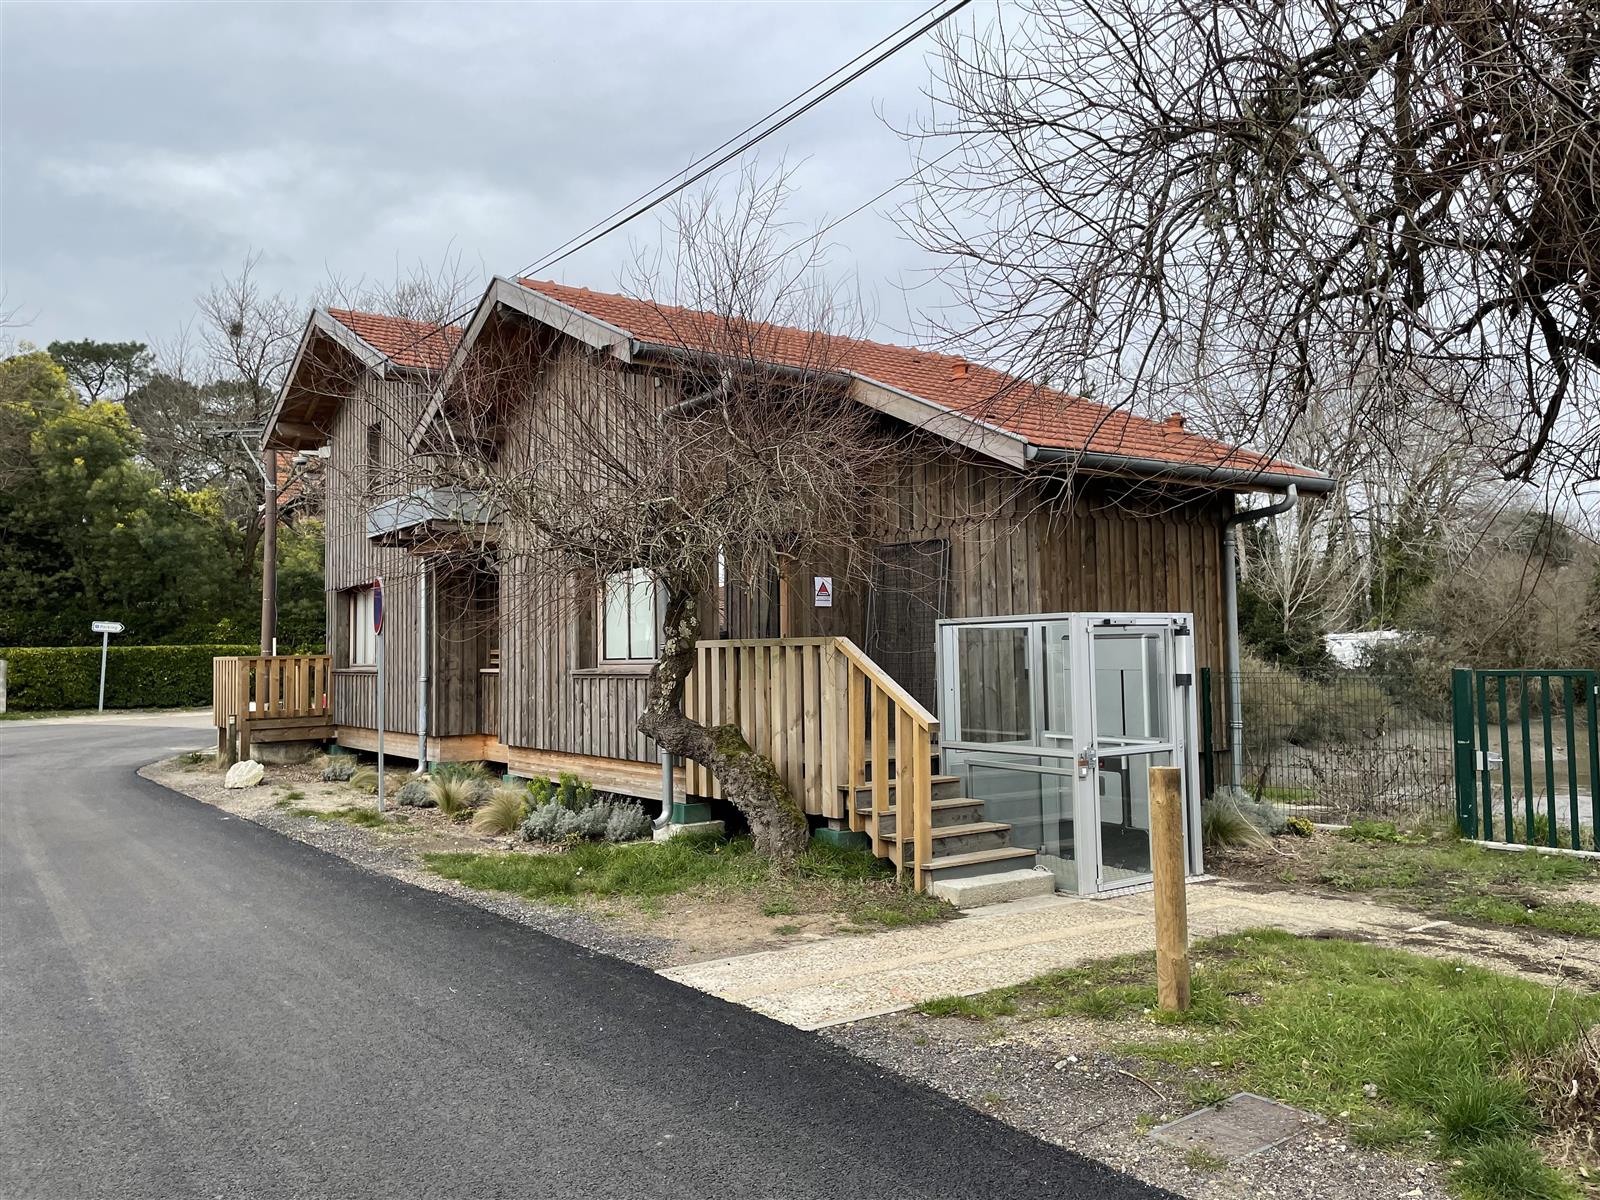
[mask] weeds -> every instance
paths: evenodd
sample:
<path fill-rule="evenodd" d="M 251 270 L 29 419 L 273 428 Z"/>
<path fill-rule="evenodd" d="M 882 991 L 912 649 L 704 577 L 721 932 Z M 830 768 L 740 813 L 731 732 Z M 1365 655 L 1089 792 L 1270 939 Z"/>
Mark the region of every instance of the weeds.
<path fill-rule="evenodd" d="M 775 912 L 836 911 L 860 925 L 893 926 L 943 919 L 953 912 L 943 901 L 910 891 L 894 880 L 892 867 L 864 851 L 815 844 L 802 855 L 791 878 L 774 882 L 768 861 L 755 852 L 748 838 L 726 840 L 710 835 L 683 835 L 661 843 L 580 842 L 561 854 L 429 854 L 424 863 L 435 873 L 481 890 L 504 891 L 537 900 L 569 903 L 582 899 L 621 897 L 644 900 L 688 892 L 746 894 Z"/>
<path fill-rule="evenodd" d="M 374 828 L 387 826 L 388 823 L 384 816 L 372 809 L 352 805 L 330 810 L 325 810 L 302 807 L 289 808 L 289 815 L 325 821 L 340 821 L 361 827 Z"/>
<path fill-rule="evenodd" d="M 1549 1080 L 1585 1070 L 1576 1032 L 1600 1020 L 1600 1000 L 1471 967 L 1358 943 L 1298 938 L 1278 930 L 1253 930 L 1196 944 L 1192 1010 L 1180 1015 L 1157 1008 L 1152 955 L 1130 956 L 1045 975 L 1026 984 L 980 995 L 931 1001 L 919 1006 L 924 1014 L 991 1020 L 1003 1015 L 1025 1020 L 1065 1013 L 1181 1026 L 1180 1033 L 1152 1040 L 1135 1032 L 1118 1050 L 1185 1069 L 1216 1070 L 1218 1088 L 1245 1089 L 1350 1121 L 1354 1138 L 1366 1145 L 1423 1148 L 1458 1163 L 1451 1178 L 1464 1195 L 1480 1200 L 1574 1197 L 1571 1185 L 1539 1156 L 1535 1136 L 1593 1124 L 1591 1100 L 1574 1112 L 1551 1106 Z"/>

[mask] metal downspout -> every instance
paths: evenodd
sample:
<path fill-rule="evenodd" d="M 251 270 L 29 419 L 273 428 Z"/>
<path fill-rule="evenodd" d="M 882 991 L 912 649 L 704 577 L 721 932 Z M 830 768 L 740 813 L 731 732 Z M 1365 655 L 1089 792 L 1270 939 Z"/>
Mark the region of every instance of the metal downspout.
<path fill-rule="evenodd" d="M 1257 521 L 1292 509 L 1297 504 L 1298 492 L 1296 484 L 1290 484 L 1283 499 L 1267 506 L 1236 512 L 1225 520 L 1223 538 L 1223 574 L 1226 635 L 1226 668 L 1228 675 L 1230 762 L 1230 783 L 1235 789 L 1242 786 L 1243 762 L 1242 751 L 1243 723 L 1241 707 L 1242 695 L 1237 600 L 1237 561 L 1235 528 L 1239 525 Z"/>
<path fill-rule="evenodd" d="M 417 591 L 418 611 L 417 627 L 418 633 L 418 667 L 417 722 L 418 740 L 416 773 L 421 774 L 427 772 L 427 739 L 428 735 L 430 658 L 428 610 L 428 585 L 429 567 L 427 558 L 419 558 L 420 568 Z"/>

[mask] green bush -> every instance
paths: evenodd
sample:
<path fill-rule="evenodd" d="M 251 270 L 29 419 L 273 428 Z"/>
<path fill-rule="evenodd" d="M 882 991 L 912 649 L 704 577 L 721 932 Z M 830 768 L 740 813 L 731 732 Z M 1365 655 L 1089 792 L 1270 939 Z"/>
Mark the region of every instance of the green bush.
<path fill-rule="evenodd" d="M 135 708 L 196 707 L 210 704 L 212 697 L 212 658 L 257 654 L 255 645 L 173 645 L 169 646 L 112 646 L 107 653 L 106 684 L 106 708 Z M 7 660 L 7 704 L 14 711 L 93 709 L 97 703 L 101 653 L 100 646 L 0 648 L 0 657 Z"/>

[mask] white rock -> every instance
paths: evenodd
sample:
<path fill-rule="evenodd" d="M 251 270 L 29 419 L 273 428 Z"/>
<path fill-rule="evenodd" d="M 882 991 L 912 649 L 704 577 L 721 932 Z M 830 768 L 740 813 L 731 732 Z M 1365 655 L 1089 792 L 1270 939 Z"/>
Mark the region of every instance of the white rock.
<path fill-rule="evenodd" d="M 264 776 L 264 766 L 255 760 L 245 760 L 235 764 L 229 768 L 225 776 L 223 786 L 228 789 L 237 789 L 251 787 L 260 783 Z"/>

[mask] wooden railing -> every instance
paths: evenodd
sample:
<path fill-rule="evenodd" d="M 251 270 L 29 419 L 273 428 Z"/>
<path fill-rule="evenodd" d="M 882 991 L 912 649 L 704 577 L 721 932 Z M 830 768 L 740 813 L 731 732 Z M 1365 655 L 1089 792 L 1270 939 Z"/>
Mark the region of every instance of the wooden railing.
<path fill-rule="evenodd" d="M 849 829 L 868 834 L 875 853 L 911 870 L 916 888 L 924 887 L 924 869 L 931 859 L 932 750 L 938 731 L 938 720 L 848 638 L 798 638 L 700 642 L 696 669 L 688 680 L 685 713 L 709 725 L 735 724 L 753 748 L 769 756 L 790 791 L 808 814 L 848 821 Z M 686 775 L 689 793 L 720 798 L 720 785 L 706 768 L 690 762 Z M 883 826 L 890 806 L 892 765 L 895 829 L 891 835 Z M 870 784 L 871 805 L 864 813 L 855 797 Z"/>
<path fill-rule="evenodd" d="M 239 757 L 247 757 L 251 740 L 310 740 L 331 723 L 331 658 L 327 655 L 267 655 L 213 658 L 213 720 L 218 732 L 218 752 L 226 749 L 229 728 L 237 729 Z"/>

